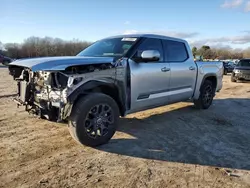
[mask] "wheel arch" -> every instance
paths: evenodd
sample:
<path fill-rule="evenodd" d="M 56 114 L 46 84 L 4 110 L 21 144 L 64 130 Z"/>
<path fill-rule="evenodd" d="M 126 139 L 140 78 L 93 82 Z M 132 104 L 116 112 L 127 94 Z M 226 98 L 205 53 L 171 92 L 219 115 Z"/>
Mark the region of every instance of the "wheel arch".
<path fill-rule="evenodd" d="M 216 90 L 218 82 L 217 84 L 217 78 L 216 74 L 210 73 L 208 74 L 206 74 L 203 78 L 201 85 L 202 86 L 206 80 L 207 80 L 211 81 L 215 90 Z"/>
<path fill-rule="evenodd" d="M 68 102 L 67 106 L 64 113 L 63 118 L 66 119 L 71 113 L 71 111 L 74 106 L 80 98 L 90 94 L 94 92 L 106 94 L 107 95 L 114 99 L 118 106 L 120 111 L 119 112 L 120 115 L 124 117 L 126 109 L 125 103 L 126 97 L 122 87 L 115 83 L 114 80 L 107 79 L 105 80 L 93 80 L 89 81 L 77 88 L 74 92 L 69 95 L 67 100 Z"/>

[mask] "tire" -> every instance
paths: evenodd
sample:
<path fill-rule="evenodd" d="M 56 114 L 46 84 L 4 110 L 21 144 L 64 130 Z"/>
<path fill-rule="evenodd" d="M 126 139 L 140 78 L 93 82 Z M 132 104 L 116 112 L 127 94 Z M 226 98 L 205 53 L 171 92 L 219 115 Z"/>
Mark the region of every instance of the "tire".
<path fill-rule="evenodd" d="M 213 99 L 215 95 L 215 88 L 210 80 L 205 80 L 203 84 L 200 89 L 200 95 L 198 99 L 196 100 L 194 100 L 194 104 L 197 109 L 208 109 L 211 105 L 213 101 Z"/>
<path fill-rule="evenodd" d="M 231 82 L 236 82 L 237 80 L 235 77 L 235 76 L 232 72 L 231 77 Z"/>
<path fill-rule="evenodd" d="M 119 118 L 119 109 L 117 103 L 110 97 L 104 94 L 100 93 L 93 93 L 79 99 L 73 108 L 70 116 L 68 125 L 71 136 L 79 143 L 84 145 L 93 147 L 105 144 L 110 140 L 116 131 L 117 126 Z M 101 112 L 99 111 L 104 110 Z"/>
<path fill-rule="evenodd" d="M 224 75 L 227 75 L 228 73 L 227 69 L 224 69 Z"/>

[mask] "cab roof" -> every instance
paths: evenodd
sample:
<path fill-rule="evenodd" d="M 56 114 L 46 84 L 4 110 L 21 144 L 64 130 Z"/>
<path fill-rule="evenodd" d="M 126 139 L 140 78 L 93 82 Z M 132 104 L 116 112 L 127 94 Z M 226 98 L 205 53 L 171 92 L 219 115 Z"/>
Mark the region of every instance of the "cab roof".
<path fill-rule="evenodd" d="M 167 40 L 172 40 L 182 42 L 187 43 L 187 41 L 179 38 L 171 37 L 163 35 L 153 34 L 142 33 L 140 34 L 127 34 L 121 35 L 111 36 L 103 39 L 118 38 L 134 38 L 132 37 L 140 38 L 138 37 L 153 38 Z"/>

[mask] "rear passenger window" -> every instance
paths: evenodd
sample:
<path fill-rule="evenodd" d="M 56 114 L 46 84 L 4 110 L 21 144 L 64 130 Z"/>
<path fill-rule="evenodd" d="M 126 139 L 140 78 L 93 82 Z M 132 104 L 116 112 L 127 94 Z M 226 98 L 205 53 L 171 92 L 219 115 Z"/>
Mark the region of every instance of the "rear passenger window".
<path fill-rule="evenodd" d="M 159 51 L 160 55 L 160 61 L 163 61 L 163 51 L 162 44 L 160 39 L 148 38 L 144 40 L 137 49 L 136 53 L 136 57 L 140 57 L 142 52 L 146 50 L 155 50 Z"/>
<path fill-rule="evenodd" d="M 164 52 L 165 60 L 169 62 L 182 62 L 188 59 L 188 55 L 185 44 L 181 42 L 174 41 L 168 40 L 163 40 Z"/>

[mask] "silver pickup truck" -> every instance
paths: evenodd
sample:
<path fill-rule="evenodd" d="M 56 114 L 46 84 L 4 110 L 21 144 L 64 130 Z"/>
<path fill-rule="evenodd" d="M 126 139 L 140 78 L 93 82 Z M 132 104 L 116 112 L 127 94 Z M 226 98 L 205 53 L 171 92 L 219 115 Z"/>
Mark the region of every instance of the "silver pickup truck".
<path fill-rule="evenodd" d="M 216 93 L 222 88 L 223 66 L 221 62 L 195 62 L 188 44 L 185 40 L 158 35 L 146 34 L 137 34 L 135 35 L 125 35 L 106 38 L 96 42 L 75 56 L 65 57 L 54 57 L 32 58 L 17 60 L 9 64 L 9 72 L 17 82 L 18 88 L 18 96 L 13 100 L 19 105 L 25 106 L 26 111 L 48 119 L 54 121 L 67 121 L 70 132 L 74 139 L 82 144 L 94 147 L 108 142 L 115 133 L 119 118 L 128 114 L 165 105 L 182 101 L 192 100 L 197 108 L 202 109 L 207 109 L 211 104 Z"/>

